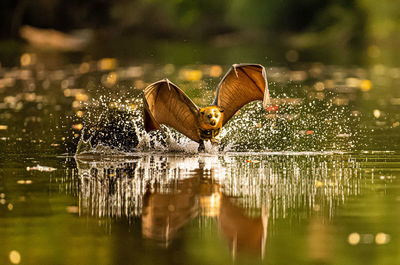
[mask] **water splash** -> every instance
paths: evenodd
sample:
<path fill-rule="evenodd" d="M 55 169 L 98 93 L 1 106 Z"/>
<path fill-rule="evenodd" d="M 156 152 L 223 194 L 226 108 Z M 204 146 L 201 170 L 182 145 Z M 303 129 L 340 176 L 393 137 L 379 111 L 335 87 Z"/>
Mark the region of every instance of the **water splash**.
<path fill-rule="evenodd" d="M 290 99 L 274 99 L 279 105 L 279 110 L 270 112 L 263 110 L 260 102 L 254 102 L 241 109 L 223 129 L 217 140 L 220 146 L 216 148 L 210 144 L 206 144 L 206 149 L 208 153 L 218 152 L 237 152 L 290 151 L 352 150 L 357 145 L 359 121 L 356 116 L 353 120 L 347 117 L 351 116 L 350 108 L 335 105 L 330 102 L 314 100 L 313 101 L 288 98 Z M 142 102 L 140 94 L 126 99 L 109 96 L 102 96 L 86 104 L 86 112 L 85 129 L 78 146 L 77 153 L 88 152 L 99 152 L 112 154 L 113 150 L 118 153 L 124 152 L 129 153 L 141 151 L 154 152 L 177 152 L 196 153 L 198 145 L 175 130 L 164 126 L 162 131 L 146 133 L 143 128 L 142 111 Z"/>

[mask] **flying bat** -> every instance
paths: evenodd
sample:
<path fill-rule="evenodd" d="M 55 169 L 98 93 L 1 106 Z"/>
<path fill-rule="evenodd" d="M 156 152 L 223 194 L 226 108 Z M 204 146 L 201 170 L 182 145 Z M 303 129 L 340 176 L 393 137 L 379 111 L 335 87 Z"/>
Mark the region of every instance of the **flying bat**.
<path fill-rule="evenodd" d="M 147 132 L 161 129 L 160 124 L 164 124 L 175 129 L 195 142 L 199 143 L 198 152 L 205 151 L 204 141 L 209 140 L 213 143 L 216 136 L 220 133 L 221 129 L 239 109 L 248 103 L 257 100 L 262 100 L 265 110 L 270 103 L 270 99 L 265 68 L 261 65 L 257 64 L 234 64 L 221 80 L 217 88 L 216 96 L 214 102 L 209 106 L 200 108 L 190 100 L 182 90 L 177 86 L 167 79 L 160 80 L 146 87 L 144 91 L 143 103 L 144 111 L 143 110 L 144 127 Z"/>

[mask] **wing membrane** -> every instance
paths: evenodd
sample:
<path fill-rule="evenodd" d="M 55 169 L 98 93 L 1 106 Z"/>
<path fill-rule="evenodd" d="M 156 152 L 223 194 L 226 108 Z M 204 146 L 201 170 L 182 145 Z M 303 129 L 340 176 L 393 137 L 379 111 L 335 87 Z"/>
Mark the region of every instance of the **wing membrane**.
<path fill-rule="evenodd" d="M 213 104 L 221 107 L 224 111 L 224 115 L 223 124 L 225 124 L 236 112 L 238 110 L 246 104 L 255 100 L 263 100 L 263 105 L 265 109 L 270 104 L 270 100 L 267 80 L 265 68 L 261 65 L 255 64 L 234 64 L 218 85 L 217 94 Z"/>
<path fill-rule="evenodd" d="M 185 93 L 174 84 L 168 80 L 164 79 L 148 86 L 144 92 L 144 126 L 146 131 L 161 129 L 160 124 L 164 124 L 170 126 L 196 142 L 200 141 L 197 130 L 198 108 L 185 94 Z"/>

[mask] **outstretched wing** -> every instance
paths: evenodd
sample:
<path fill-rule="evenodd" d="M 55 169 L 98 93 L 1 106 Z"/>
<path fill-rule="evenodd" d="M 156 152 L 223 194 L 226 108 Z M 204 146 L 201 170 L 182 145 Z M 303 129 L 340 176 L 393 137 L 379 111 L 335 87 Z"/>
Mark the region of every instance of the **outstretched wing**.
<path fill-rule="evenodd" d="M 146 131 L 161 129 L 159 124 L 164 124 L 170 126 L 196 142 L 200 141 L 197 130 L 198 108 L 185 94 L 185 93 L 174 84 L 167 79 L 163 79 L 148 86 L 144 91 L 144 96 L 143 100 L 144 108 L 144 126 Z"/>
<path fill-rule="evenodd" d="M 242 107 L 249 102 L 256 100 L 263 100 L 263 105 L 265 109 L 270 104 L 270 100 L 267 80 L 265 68 L 261 65 L 255 64 L 234 64 L 220 82 L 217 89 L 216 97 L 213 104 L 222 108 L 224 112 L 223 125 Z"/>

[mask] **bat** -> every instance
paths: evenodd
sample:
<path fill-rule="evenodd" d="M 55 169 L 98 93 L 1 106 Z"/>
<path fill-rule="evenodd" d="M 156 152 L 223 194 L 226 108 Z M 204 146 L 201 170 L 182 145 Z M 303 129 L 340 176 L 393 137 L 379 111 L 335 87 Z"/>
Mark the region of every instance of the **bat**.
<path fill-rule="evenodd" d="M 264 109 L 270 104 L 270 98 L 265 68 L 261 65 L 257 64 L 234 64 L 225 75 L 220 82 L 217 88 L 215 100 L 210 106 L 200 108 L 177 86 L 167 79 L 160 80 L 146 87 L 144 91 L 143 102 L 143 118 L 145 131 L 160 130 L 162 124 L 172 127 L 195 142 L 199 143 L 198 152 L 205 151 L 204 141 L 210 140 L 214 144 L 214 138 L 220 133 L 221 129 L 239 109 L 248 103 L 257 100 L 262 100 Z"/>

